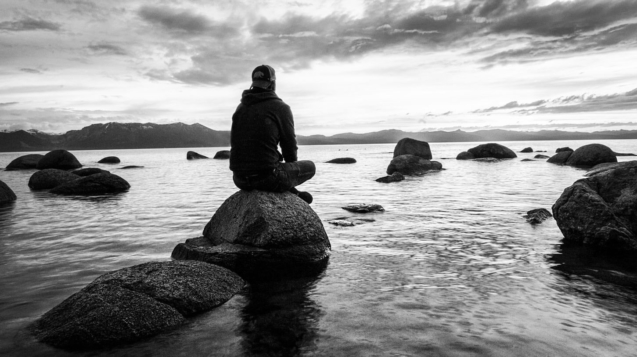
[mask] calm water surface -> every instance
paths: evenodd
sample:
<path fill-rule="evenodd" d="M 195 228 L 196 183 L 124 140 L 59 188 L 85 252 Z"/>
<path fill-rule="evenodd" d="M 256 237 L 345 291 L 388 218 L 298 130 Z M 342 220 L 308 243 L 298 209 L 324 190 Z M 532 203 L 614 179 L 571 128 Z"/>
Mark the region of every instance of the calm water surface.
<path fill-rule="evenodd" d="M 227 161 L 214 160 L 186 161 L 186 149 L 72 151 L 86 167 L 101 167 L 125 178 L 133 187 L 126 193 L 112 196 L 64 197 L 28 189 L 27 182 L 34 171 L 0 171 L 0 178 L 17 193 L 17 202 L 0 208 L 0 356 L 249 356 L 257 355 L 352 356 L 634 356 L 637 343 L 637 290 L 587 273 L 603 270 L 612 277 L 636 274 L 622 266 L 582 268 L 579 253 L 561 247 L 561 233 L 552 219 L 533 227 L 522 218 L 528 209 L 550 208 L 565 188 L 584 175 L 583 170 L 549 164 L 544 161 L 522 162 L 538 153 L 519 154 L 517 159 L 493 163 L 454 160 L 456 155 L 477 143 L 431 143 L 433 156 L 446 170 L 388 185 L 373 181 L 384 175 L 395 145 L 302 146 L 298 156 L 317 162 L 317 176 L 300 187 L 315 195 L 312 206 L 322 220 L 333 247 L 329 267 L 318 277 L 252 285 L 219 308 L 191 319 L 183 328 L 132 345 L 89 353 L 69 353 L 40 344 L 23 331 L 28 324 L 105 272 L 150 261 L 169 260 L 173 247 L 188 238 L 197 237 L 220 204 L 235 191 Z M 503 142 L 516 152 L 527 146 L 553 153 L 557 147 L 568 146 L 575 148 L 591 142 L 573 141 Z M 366 215 L 349 213 L 340 208 L 351 203 L 376 203 L 385 206 L 386 212 Z M 618 152 L 637 152 L 637 140 L 600 141 Z M 327 222 L 342 217 L 375 219 L 352 227 L 336 227 Z M 355 157 L 357 164 L 341 165 L 323 163 L 335 157 Z M 115 155 L 123 162 L 118 165 L 96 164 L 100 158 Z M 23 153 L 0 153 L 1 168 Z M 222 148 L 194 148 L 209 157 Z M 120 170 L 125 165 L 142 165 L 142 169 Z"/>

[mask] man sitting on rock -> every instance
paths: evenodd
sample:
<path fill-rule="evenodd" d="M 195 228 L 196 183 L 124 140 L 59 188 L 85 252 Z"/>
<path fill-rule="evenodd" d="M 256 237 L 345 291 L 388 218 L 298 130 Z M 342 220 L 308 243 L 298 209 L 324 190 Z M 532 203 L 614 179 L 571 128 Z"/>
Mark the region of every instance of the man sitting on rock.
<path fill-rule="evenodd" d="M 276 86 L 275 70 L 267 65 L 262 65 L 255 68 L 252 73 L 252 85 L 250 89 L 243 92 L 241 101 L 232 118 L 230 168 L 233 172 L 233 181 L 238 188 L 249 191 L 254 189 L 266 191 L 281 192 L 289 191 L 295 194 L 308 203 L 312 203 L 313 197 L 307 192 L 300 192 L 294 187 L 312 178 L 315 173 L 315 164 L 310 160 L 297 161 L 297 145 L 292 112 L 289 106 L 280 99 L 275 92 Z M 282 154 L 277 150 L 280 144 Z"/>

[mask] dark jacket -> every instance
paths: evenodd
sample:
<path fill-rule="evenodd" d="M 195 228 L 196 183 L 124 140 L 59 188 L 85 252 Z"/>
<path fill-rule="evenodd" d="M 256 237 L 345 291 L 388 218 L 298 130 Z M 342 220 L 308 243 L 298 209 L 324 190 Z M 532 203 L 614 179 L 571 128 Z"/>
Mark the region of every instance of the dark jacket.
<path fill-rule="evenodd" d="M 232 118 L 230 169 L 236 173 L 243 174 L 251 174 L 264 172 L 277 166 L 282 157 L 287 162 L 297 162 L 297 145 L 294 127 L 293 116 L 289 106 L 282 101 L 273 91 L 255 88 L 243 92 L 241 101 Z M 277 150 L 280 143 L 282 155 Z"/>

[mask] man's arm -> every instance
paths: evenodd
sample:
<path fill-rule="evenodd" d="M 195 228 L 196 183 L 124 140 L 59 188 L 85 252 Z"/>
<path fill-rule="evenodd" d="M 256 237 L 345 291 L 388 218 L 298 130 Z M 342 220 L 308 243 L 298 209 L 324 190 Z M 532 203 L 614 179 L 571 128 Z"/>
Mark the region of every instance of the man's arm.
<path fill-rule="evenodd" d="M 280 140 L 280 144 L 282 152 L 283 157 L 286 162 L 297 162 L 297 144 L 294 126 L 293 116 L 291 110 L 286 104 L 284 110 L 282 110 L 280 120 L 281 127 Z"/>

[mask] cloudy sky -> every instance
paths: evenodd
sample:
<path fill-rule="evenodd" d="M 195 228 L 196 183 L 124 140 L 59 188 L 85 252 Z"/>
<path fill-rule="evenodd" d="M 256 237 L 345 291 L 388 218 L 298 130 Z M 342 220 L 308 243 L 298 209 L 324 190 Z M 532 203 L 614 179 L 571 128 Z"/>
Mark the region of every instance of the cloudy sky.
<path fill-rule="evenodd" d="M 402 129 L 406 131 L 499 128 L 521 130 L 562 129 L 584 131 L 605 129 L 637 129 L 637 0 L 469 0 L 371 1 L 177 0 L 133 1 L 61 0 L 1 0 L 0 5 L 0 130 L 35 129 L 50 132 L 63 132 L 96 123 L 114 122 L 200 123 L 216 130 L 228 130 L 242 91 L 249 86 L 251 69 L 265 62 L 277 70 L 277 92 L 293 109 L 298 135 Z"/>

